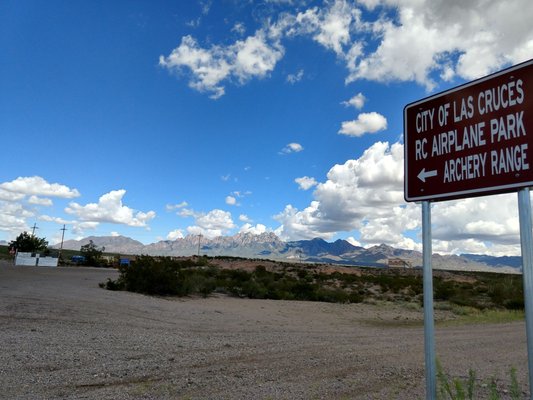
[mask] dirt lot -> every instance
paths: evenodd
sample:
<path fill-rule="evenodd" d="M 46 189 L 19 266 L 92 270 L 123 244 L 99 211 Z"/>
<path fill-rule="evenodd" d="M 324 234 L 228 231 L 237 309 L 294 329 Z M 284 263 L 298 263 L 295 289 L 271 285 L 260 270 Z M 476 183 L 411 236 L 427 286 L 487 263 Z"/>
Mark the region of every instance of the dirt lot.
<path fill-rule="evenodd" d="M 393 305 L 337 304 L 239 299 L 228 297 L 166 299 L 100 289 L 97 284 L 117 275 L 115 270 L 84 268 L 51 268 L 13 267 L 3 263 L 0 268 L 0 399 L 11 399 L 421 399 L 425 397 L 422 311 Z M 509 384 L 509 368 L 516 367 L 522 388 L 527 390 L 527 359 L 524 323 L 437 327 L 437 355 L 447 371 L 456 376 L 466 376 L 470 367 L 477 372 L 479 383 L 485 386 L 495 376 L 500 384 Z"/>

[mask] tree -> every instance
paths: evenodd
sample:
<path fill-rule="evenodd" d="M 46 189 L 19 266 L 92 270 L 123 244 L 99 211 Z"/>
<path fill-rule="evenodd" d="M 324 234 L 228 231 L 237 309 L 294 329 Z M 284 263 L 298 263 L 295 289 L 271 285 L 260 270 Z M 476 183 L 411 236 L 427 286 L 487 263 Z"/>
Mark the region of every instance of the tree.
<path fill-rule="evenodd" d="M 95 266 L 100 266 L 102 254 L 105 249 L 105 247 L 98 248 L 91 239 L 88 244 L 81 246 L 80 250 L 81 254 L 85 257 L 86 265 Z"/>
<path fill-rule="evenodd" d="M 9 247 L 15 249 L 19 252 L 46 252 L 48 249 L 48 242 L 43 238 L 39 238 L 36 236 L 27 232 L 23 232 L 14 240 L 9 243 Z"/>

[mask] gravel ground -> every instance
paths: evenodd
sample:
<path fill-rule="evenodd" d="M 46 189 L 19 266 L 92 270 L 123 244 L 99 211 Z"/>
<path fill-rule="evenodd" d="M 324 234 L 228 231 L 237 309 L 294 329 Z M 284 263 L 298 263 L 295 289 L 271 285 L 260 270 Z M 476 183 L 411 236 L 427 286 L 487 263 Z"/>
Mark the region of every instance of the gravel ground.
<path fill-rule="evenodd" d="M 14 267 L 0 262 L 0 398 L 5 399 L 419 399 L 425 398 L 422 310 L 392 305 L 340 304 L 239 299 L 221 296 L 206 298 L 166 299 L 100 289 L 97 284 L 118 276 L 115 270 L 86 268 L 52 268 Z M 470 367 L 477 372 L 479 384 L 485 386 L 495 376 L 500 386 L 509 384 L 509 369 L 516 366 L 522 389 L 527 389 L 527 355 L 524 323 L 437 327 L 436 341 L 438 357 L 451 375 L 465 377 Z"/>

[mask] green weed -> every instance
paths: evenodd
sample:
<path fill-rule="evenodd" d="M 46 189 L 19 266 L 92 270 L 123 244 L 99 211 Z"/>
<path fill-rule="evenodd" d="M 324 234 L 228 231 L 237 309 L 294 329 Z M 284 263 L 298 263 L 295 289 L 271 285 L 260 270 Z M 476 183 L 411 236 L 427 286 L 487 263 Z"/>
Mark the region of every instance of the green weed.
<path fill-rule="evenodd" d="M 450 378 L 444 371 L 441 364 L 437 359 L 437 400 L 473 400 L 477 390 L 482 386 L 476 386 L 476 374 L 471 368 L 469 371 L 468 377 L 465 382 L 459 378 Z M 510 371 L 510 383 L 508 389 L 501 390 L 509 394 L 511 400 L 520 400 L 522 395 L 516 374 L 516 370 L 513 366 Z M 489 400 L 501 400 L 502 398 L 494 377 L 488 385 L 489 395 Z"/>

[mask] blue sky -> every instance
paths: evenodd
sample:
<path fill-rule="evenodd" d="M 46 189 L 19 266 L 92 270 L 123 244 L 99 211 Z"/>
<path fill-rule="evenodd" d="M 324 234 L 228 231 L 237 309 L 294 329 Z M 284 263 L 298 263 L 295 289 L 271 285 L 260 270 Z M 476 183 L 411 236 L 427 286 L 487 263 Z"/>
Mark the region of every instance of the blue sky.
<path fill-rule="evenodd" d="M 55 244 L 65 223 L 67 239 L 95 235 L 125 235 L 146 243 L 200 233 L 210 236 L 273 231 L 285 240 L 309 239 L 317 236 L 332 240 L 340 237 L 365 246 L 382 243 L 420 250 L 420 211 L 417 205 L 403 203 L 403 107 L 410 102 L 533 57 L 532 7 L 529 1 L 487 2 L 480 8 L 477 1 L 450 5 L 444 1 L 295 1 L 284 0 L 238 1 L 20 1 L 0 2 L 0 134 L 5 147 L 0 161 L 0 240 L 8 240 L 37 224 L 37 234 Z M 519 245 L 515 198 L 509 195 L 436 204 L 434 209 L 436 251 L 516 254 Z M 503 202 L 509 206 L 497 213 L 478 211 Z"/>

